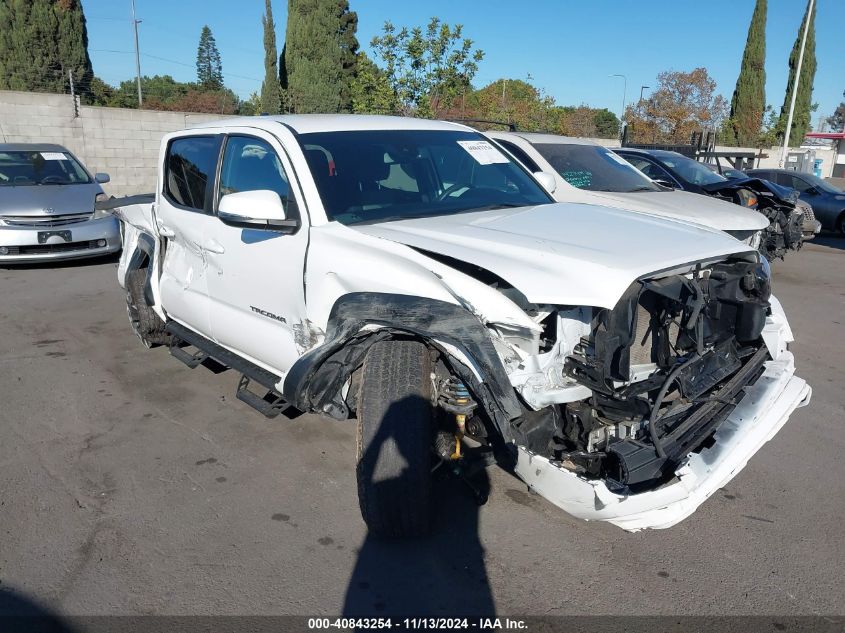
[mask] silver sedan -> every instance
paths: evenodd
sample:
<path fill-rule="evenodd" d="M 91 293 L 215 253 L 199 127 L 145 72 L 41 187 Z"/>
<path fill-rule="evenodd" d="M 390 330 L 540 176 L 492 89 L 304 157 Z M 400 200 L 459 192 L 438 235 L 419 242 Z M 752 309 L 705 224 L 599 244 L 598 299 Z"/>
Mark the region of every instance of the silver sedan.
<path fill-rule="evenodd" d="M 0 264 L 21 263 L 100 256 L 118 251 L 122 247 L 118 220 L 108 213 L 94 210 L 94 203 L 107 197 L 100 184 L 109 181 L 109 175 L 102 173 L 92 175 L 71 152 L 61 146 L 53 144 L 0 144 Z"/>

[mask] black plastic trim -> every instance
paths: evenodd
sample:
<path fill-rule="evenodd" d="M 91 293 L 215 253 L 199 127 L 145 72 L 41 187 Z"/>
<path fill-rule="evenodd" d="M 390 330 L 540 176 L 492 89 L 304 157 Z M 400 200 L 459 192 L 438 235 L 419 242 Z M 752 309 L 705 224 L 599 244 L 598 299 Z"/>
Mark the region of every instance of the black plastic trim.
<path fill-rule="evenodd" d="M 170 333 L 177 338 L 197 348 L 216 361 L 225 366 L 237 370 L 271 391 L 282 378 L 244 359 L 240 356 L 220 346 L 188 328 L 173 321 L 169 321 L 166 326 L 166 331 Z"/>
<path fill-rule="evenodd" d="M 337 418 L 345 418 L 350 414 L 341 394 L 342 387 L 353 371 L 361 365 L 370 346 L 380 340 L 410 336 L 421 339 L 444 354 L 452 368 L 469 387 L 506 441 L 513 439 L 513 429 L 509 423 L 522 415 L 523 411 L 487 330 L 477 317 L 461 306 L 425 297 L 382 293 L 350 293 L 339 297 L 331 311 L 324 344 L 303 355 L 291 368 L 284 381 L 283 395 L 300 410 L 325 413 Z M 438 341 L 459 349 L 476 364 L 483 378 L 479 381 L 472 370 L 452 355 Z M 361 331 L 367 323 L 383 326 L 375 331 Z"/>

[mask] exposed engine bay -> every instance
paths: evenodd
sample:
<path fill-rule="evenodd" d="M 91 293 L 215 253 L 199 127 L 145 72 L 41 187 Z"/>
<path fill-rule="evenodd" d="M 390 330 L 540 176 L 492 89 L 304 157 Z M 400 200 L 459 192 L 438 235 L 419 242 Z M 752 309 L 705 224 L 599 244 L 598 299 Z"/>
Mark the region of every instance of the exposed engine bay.
<path fill-rule="evenodd" d="M 515 424 L 519 445 L 582 477 L 602 480 L 612 489 L 633 492 L 653 488 L 670 478 L 679 461 L 705 443 L 743 397 L 743 388 L 757 380 L 770 356 L 761 336 L 769 312 L 770 280 L 767 261 L 728 260 L 682 273 L 635 281 L 613 309 L 523 306 L 544 328 L 533 343 L 522 334 L 498 328 L 494 339 L 516 390 L 530 407 Z M 462 416 L 459 431 L 472 437 L 481 426 L 472 416 L 465 425 Z M 513 288 L 497 288 L 518 300 Z M 472 408 L 464 407 L 459 413 L 472 415 Z"/>
<path fill-rule="evenodd" d="M 762 232 L 762 238 L 758 247 L 759 252 L 771 261 L 778 258 L 782 259 L 788 250 L 800 250 L 803 240 L 804 210 L 797 205 L 798 197 L 797 191 L 792 190 L 786 198 L 765 181 L 755 178 L 743 180 L 735 180 L 724 183 L 717 183 L 702 186 L 711 196 L 754 209 L 766 216 L 770 222 L 769 227 Z"/>

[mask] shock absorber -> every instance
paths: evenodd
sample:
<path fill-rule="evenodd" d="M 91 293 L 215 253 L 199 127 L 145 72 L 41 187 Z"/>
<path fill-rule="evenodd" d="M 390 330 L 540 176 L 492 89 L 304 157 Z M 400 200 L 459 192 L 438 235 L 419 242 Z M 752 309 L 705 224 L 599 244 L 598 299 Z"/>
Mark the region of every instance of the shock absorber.
<path fill-rule="evenodd" d="M 450 457 L 453 461 L 461 458 L 461 442 L 465 434 L 466 419 L 477 406 L 463 382 L 459 378 L 451 377 L 443 382 L 439 391 L 439 404 L 444 410 L 454 415 L 457 429 L 455 433 L 455 447 Z"/>

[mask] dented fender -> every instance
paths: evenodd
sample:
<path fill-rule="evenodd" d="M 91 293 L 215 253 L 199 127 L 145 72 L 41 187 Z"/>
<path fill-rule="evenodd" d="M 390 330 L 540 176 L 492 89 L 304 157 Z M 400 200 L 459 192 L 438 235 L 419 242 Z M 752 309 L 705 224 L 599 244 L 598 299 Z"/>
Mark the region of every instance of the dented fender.
<path fill-rule="evenodd" d="M 284 377 L 283 392 L 286 398 L 301 410 L 323 412 L 338 418 L 345 418 L 350 414 L 341 394 L 343 385 L 362 363 L 370 346 L 375 342 L 391 338 L 412 336 L 420 339 L 446 356 L 450 365 L 480 401 L 505 440 L 511 440 L 510 421 L 520 416 L 522 410 L 486 327 L 464 307 L 443 301 L 424 297 L 396 294 L 355 292 L 341 296 L 334 304 L 329 319 L 324 343 L 301 357 Z"/>

